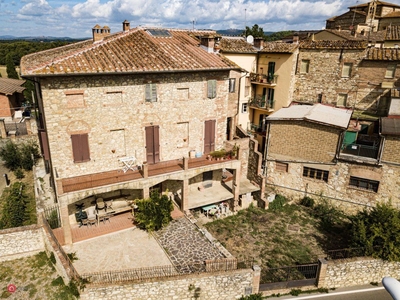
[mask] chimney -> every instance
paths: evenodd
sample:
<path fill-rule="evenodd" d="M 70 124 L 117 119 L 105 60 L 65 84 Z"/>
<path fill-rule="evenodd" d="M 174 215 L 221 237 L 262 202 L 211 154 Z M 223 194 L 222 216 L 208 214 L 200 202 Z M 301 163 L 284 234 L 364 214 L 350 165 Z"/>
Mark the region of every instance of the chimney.
<path fill-rule="evenodd" d="M 336 25 L 336 30 L 339 31 L 341 31 L 341 26 L 339 24 L 337 27 Z"/>
<path fill-rule="evenodd" d="M 96 26 L 92 28 L 93 38 L 93 42 L 95 42 L 103 40 L 103 38 L 110 35 L 110 29 L 108 26 L 104 26 L 102 29 L 97 23 Z"/>
<path fill-rule="evenodd" d="M 201 37 L 201 45 L 206 51 L 210 53 L 214 52 L 214 36 L 210 35 L 206 35 Z"/>
<path fill-rule="evenodd" d="M 299 42 L 299 37 L 298 33 L 294 33 L 293 38 L 293 44 L 298 44 Z"/>
<path fill-rule="evenodd" d="M 130 30 L 130 22 L 126 20 L 123 22 L 123 31 L 125 32 Z"/>
<path fill-rule="evenodd" d="M 254 38 L 254 44 L 253 42 L 254 47 L 260 50 L 262 50 L 264 47 L 264 39 L 261 37 L 258 37 Z"/>

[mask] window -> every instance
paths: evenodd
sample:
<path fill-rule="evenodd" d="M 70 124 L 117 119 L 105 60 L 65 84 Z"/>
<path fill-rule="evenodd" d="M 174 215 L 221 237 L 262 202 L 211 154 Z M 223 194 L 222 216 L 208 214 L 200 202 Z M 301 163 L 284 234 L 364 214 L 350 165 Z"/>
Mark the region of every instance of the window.
<path fill-rule="evenodd" d="M 300 73 L 307 73 L 309 72 L 309 68 L 310 60 L 302 60 L 301 62 L 300 69 Z"/>
<path fill-rule="evenodd" d="M 321 170 L 308 167 L 303 167 L 303 177 L 307 177 L 325 181 L 326 182 L 328 182 L 329 171 Z"/>
<path fill-rule="evenodd" d="M 388 65 L 386 70 L 385 77 L 386 78 L 394 78 L 395 73 L 397 65 L 395 64 L 390 64 L 392 65 Z"/>
<path fill-rule="evenodd" d="M 322 103 L 322 100 L 323 94 L 321 93 L 317 95 L 317 101 L 318 103 Z"/>
<path fill-rule="evenodd" d="M 286 172 L 284 173 L 288 172 L 288 164 L 286 163 L 280 162 L 276 162 L 276 171 L 281 172 Z"/>
<path fill-rule="evenodd" d="M 157 102 L 157 91 L 156 84 L 152 83 L 147 83 L 145 87 L 145 98 L 146 102 Z"/>
<path fill-rule="evenodd" d="M 344 63 L 342 69 L 342 77 L 350 77 L 351 75 L 351 71 L 353 64 L 351 63 Z"/>
<path fill-rule="evenodd" d="M 343 106 L 345 107 L 347 103 L 347 94 L 338 94 L 337 101 L 337 105 L 335 106 Z"/>
<path fill-rule="evenodd" d="M 215 80 L 208 80 L 207 85 L 207 97 L 211 99 L 216 97 L 216 86 L 217 81 Z"/>
<path fill-rule="evenodd" d="M 85 134 L 75 134 L 71 135 L 73 158 L 75 163 L 82 162 L 90 161 L 90 155 L 89 148 L 88 135 L 87 133 Z"/>
<path fill-rule="evenodd" d="M 275 62 L 269 62 L 268 65 L 268 75 L 267 73 L 269 81 L 272 81 L 273 77 L 275 73 Z"/>
<path fill-rule="evenodd" d="M 82 92 L 66 92 L 67 102 L 67 107 L 70 108 L 81 108 L 85 107 L 84 97 L 84 93 Z"/>
<path fill-rule="evenodd" d="M 229 93 L 234 93 L 235 91 L 235 87 L 236 79 L 234 78 L 229 78 Z"/>
<path fill-rule="evenodd" d="M 379 183 L 379 181 L 376 181 L 362 178 L 351 176 L 350 175 L 350 179 L 349 186 L 350 186 L 362 189 L 364 189 L 376 192 L 378 191 Z"/>
<path fill-rule="evenodd" d="M 248 104 L 247 103 L 243 103 L 242 106 L 242 113 L 247 113 L 248 111 Z"/>

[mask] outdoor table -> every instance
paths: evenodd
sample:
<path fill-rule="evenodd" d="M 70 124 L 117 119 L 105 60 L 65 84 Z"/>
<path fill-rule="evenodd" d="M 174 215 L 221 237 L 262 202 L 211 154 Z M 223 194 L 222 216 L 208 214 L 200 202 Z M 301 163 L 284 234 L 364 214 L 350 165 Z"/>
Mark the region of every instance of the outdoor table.
<path fill-rule="evenodd" d="M 137 166 L 135 165 L 136 161 L 136 158 L 132 156 L 131 157 L 127 157 L 119 158 L 118 160 L 123 163 L 123 167 L 122 169 L 125 174 L 129 169 L 134 171 L 137 170 Z"/>
<path fill-rule="evenodd" d="M 214 204 L 213 204 L 211 205 L 210 205 L 202 207 L 202 210 L 206 213 L 207 217 L 209 212 L 211 209 L 218 209 L 218 206 Z"/>

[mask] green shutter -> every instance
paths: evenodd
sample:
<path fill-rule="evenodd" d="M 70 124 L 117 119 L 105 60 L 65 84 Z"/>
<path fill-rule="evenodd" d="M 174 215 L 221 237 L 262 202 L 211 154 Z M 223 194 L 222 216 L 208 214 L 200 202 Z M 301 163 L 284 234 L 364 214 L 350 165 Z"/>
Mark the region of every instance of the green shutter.
<path fill-rule="evenodd" d="M 154 84 L 148 83 L 150 84 L 146 84 L 145 89 L 145 100 L 148 102 L 157 102 L 157 93 L 156 84 L 152 83 Z"/>
<path fill-rule="evenodd" d="M 211 99 L 216 97 L 216 80 L 208 80 L 207 85 L 207 97 Z"/>

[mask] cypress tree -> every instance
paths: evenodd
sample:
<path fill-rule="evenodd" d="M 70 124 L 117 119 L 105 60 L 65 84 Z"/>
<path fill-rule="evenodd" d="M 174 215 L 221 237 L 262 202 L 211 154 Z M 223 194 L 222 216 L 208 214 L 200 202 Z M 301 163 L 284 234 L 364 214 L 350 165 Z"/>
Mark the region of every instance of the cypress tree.
<path fill-rule="evenodd" d="M 8 78 L 17 79 L 19 79 L 19 77 L 15 69 L 14 62 L 13 60 L 12 53 L 8 53 L 6 56 L 6 69 Z"/>

